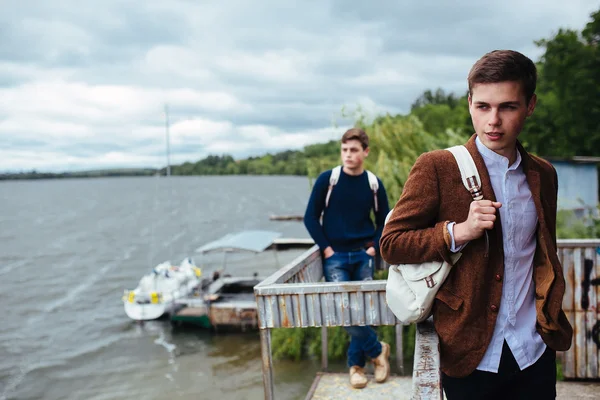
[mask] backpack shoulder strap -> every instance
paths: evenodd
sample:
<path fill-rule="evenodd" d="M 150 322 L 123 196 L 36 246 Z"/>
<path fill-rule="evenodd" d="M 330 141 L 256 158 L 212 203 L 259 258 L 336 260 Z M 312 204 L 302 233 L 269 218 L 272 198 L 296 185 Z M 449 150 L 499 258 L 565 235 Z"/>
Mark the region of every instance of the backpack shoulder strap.
<path fill-rule="evenodd" d="M 338 182 L 341 171 L 342 166 L 338 165 L 332 169 L 331 174 L 329 180 L 329 185 L 325 201 L 325 207 L 328 207 L 328 205 L 331 193 L 333 187 Z"/>
<path fill-rule="evenodd" d="M 375 193 L 378 189 L 378 180 L 375 174 L 368 170 L 365 172 L 367 172 L 369 183 L 371 190 L 375 191 Z"/>
<path fill-rule="evenodd" d="M 329 185 L 326 197 L 325 203 L 325 207 L 328 207 L 330 197 L 333 187 L 338 182 L 341 172 L 342 166 L 339 165 L 333 168 L 329 180 Z M 368 178 L 370 188 L 373 193 L 374 197 L 374 204 L 375 212 L 379 211 L 378 210 L 377 193 L 379 187 L 378 180 L 375 174 L 368 170 L 366 170 Z"/>
<path fill-rule="evenodd" d="M 330 186 L 334 186 L 338 182 L 341 171 L 342 166 L 339 165 L 335 167 L 332 170 L 329 181 L 330 185 Z"/>
<path fill-rule="evenodd" d="M 366 170 L 369 182 L 370 187 L 373 193 L 374 199 L 374 207 L 376 213 L 378 210 L 377 192 L 379 187 L 378 180 L 375 174 L 368 170 Z"/>
<path fill-rule="evenodd" d="M 465 187 L 471 194 L 474 200 L 482 200 L 483 198 L 481 187 L 481 180 L 472 157 L 464 145 L 459 145 L 445 149 L 452 153 L 456 160 L 460 171 L 462 180 Z"/>

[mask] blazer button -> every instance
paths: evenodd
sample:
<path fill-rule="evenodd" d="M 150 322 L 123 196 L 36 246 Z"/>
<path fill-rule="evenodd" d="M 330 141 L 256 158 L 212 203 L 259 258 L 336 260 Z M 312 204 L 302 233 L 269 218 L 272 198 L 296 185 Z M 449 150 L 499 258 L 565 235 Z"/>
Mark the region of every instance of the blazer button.
<path fill-rule="evenodd" d="M 496 312 L 498 311 L 498 307 L 495 305 L 491 305 L 491 307 L 490 307 L 492 312 Z"/>
<path fill-rule="evenodd" d="M 496 280 L 500 282 L 502 280 L 502 276 L 500 274 L 496 274 L 495 277 Z"/>

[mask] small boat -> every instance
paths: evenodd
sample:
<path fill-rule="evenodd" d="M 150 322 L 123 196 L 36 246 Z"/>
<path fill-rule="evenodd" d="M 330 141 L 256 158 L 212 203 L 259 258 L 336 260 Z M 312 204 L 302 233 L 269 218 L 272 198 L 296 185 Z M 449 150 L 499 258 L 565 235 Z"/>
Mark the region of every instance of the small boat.
<path fill-rule="evenodd" d="M 170 315 L 171 322 L 175 324 L 189 324 L 215 330 L 226 329 L 257 329 L 258 323 L 257 306 L 253 288 L 264 279 L 256 273 L 249 273 L 233 276 L 224 273 L 227 253 L 243 253 L 247 252 L 259 254 L 269 250 L 273 250 L 273 269 L 279 269 L 278 250 L 297 248 L 308 248 L 314 245 L 313 239 L 293 238 L 281 238 L 281 233 L 277 232 L 260 230 L 248 230 L 235 233 L 228 234 L 219 239 L 199 247 L 196 252 L 203 254 L 214 252 L 223 252 L 223 267 L 219 270 L 215 270 L 210 278 L 204 278 L 201 285 L 193 293 L 176 301 L 177 306 L 175 311 Z"/>
<path fill-rule="evenodd" d="M 154 320 L 170 314 L 176 306 L 176 301 L 189 295 L 196 289 L 201 282 L 201 269 L 195 266 L 192 258 L 185 258 L 178 266 L 172 265 L 170 261 L 164 262 L 158 265 L 149 273 L 143 276 L 134 290 L 125 290 L 123 298 L 125 312 L 129 318 L 138 321 Z"/>
<path fill-rule="evenodd" d="M 187 324 L 215 330 L 232 329 L 238 329 L 243 331 L 257 328 L 258 322 L 257 306 L 254 294 L 254 286 L 261 282 L 262 278 L 255 276 L 243 276 L 231 277 L 227 276 L 218 278 L 205 288 L 203 292 L 198 292 L 177 301 L 178 306 L 175 312 L 170 315 L 171 322 L 175 325 Z"/>

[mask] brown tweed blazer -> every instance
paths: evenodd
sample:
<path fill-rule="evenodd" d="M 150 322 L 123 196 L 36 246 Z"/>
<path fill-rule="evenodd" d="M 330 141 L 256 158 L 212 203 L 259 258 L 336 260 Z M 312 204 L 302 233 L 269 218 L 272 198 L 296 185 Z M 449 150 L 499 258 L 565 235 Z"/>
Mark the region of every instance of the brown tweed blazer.
<path fill-rule="evenodd" d="M 463 377 L 472 373 L 480 362 L 491 340 L 501 299 L 504 267 L 501 225 L 498 212 L 493 230 L 489 231 L 489 249 L 487 253 L 485 235 L 471 242 L 462 250 L 463 254 L 438 292 L 432 310 L 435 328 L 440 338 L 441 366 L 443 372 L 452 377 Z M 443 259 L 450 262 L 450 237 L 445 225 L 450 221 L 463 222 L 468 218 L 471 196 L 463 185 L 457 164 L 452 154 L 444 149 L 421 154 L 415 163 L 404 186 L 403 192 L 384 228 L 380 243 L 381 256 L 390 264 L 417 263 Z M 557 256 L 556 231 L 557 191 L 558 185 L 556 172 L 551 164 L 540 158 L 528 154 L 518 142 L 517 146 L 522 156 L 523 168 L 534 199 L 538 217 L 537 238 L 533 277 L 535 284 L 537 319 L 537 331 L 551 349 L 562 351 L 570 349 L 573 331 L 562 309 L 562 303 L 565 287 L 562 267 Z M 488 172 L 483 159 L 477 149 L 474 134 L 466 145 L 475 162 L 482 181 L 484 199 L 496 201 Z"/>

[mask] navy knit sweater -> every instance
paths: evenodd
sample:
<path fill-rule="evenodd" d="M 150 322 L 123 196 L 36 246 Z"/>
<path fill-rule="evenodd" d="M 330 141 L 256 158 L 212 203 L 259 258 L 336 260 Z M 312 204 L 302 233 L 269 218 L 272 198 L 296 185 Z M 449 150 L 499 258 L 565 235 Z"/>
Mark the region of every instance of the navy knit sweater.
<path fill-rule="evenodd" d="M 323 250 L 330 245 L 334 251 L 345 252 L 362 248 L 370 242 L 374 242 L 375 249 L 379 251 L 379 242 L 386 217 L 389 211 L 389 206 L 385 189 L 382 183 L 378 178 L 379 188 L 377 193 L 378 203 L 378 211 L 375 215 L 375 224 L 372 220 L 371 213 L 374 209 L 374 197 L 369 185 L 367 172 L 357 176 L 347 175 L 342 169 L 337 184 L 333 187 L 328 206 L 325 210 L 325 201 L 331 174 L 331 170 L 323 172 L 316 180 L 305 212 L 304 221 L 306 228 L 317 245 Z M 322 226 L 320 222 L 321 213 L 324 209 Z"/>

